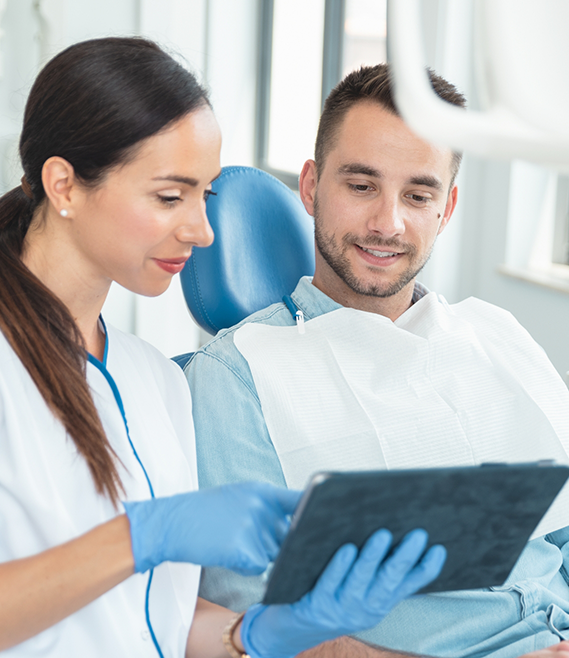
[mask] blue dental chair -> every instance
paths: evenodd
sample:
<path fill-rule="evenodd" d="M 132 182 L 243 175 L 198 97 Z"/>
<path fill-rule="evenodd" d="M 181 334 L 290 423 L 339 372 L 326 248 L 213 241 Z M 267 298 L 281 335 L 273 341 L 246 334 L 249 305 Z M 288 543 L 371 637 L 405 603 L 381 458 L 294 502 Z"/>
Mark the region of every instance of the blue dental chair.
<path fill-rule="evenodd" d="M 207 200 L 207 214 L 215 235 L 214 245 L 206 248 L 194 248 L 192 255 L 181 274 L 183 292 L 191 314 L 199 326 L 212 335 L 239 322 L 250 314 L 276 302 L 292 292 L 301 276 L 314 274 L 313 222 L 299 199 L 287 186 L 266 172 L 250 167 L 230 166 L 225 168 L 212 186 L 213 195 Z M 193 353 L 187 353 L 172 358 L 183 368 Z"/>

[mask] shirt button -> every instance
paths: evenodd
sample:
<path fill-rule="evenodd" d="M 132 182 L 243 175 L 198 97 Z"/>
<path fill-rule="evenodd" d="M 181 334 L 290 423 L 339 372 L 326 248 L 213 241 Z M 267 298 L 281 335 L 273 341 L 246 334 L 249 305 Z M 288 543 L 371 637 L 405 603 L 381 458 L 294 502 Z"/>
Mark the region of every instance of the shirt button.
<path fill-rule="evenodd" d="M 141 631 L 141 637 L 144 641 L 148 641 L 150 638 L 150 633 L 148 629 L 145 629 Z"/>

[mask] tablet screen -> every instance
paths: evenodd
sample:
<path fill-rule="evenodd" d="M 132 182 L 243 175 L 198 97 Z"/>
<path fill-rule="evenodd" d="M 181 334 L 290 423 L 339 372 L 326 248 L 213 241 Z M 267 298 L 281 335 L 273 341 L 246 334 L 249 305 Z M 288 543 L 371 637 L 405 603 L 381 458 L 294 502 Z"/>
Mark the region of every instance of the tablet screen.
<path fill-rule="evenodd" d="M 430 544 L 443 544 L 449 553 L 440 577 L 421 591 L 430 592 L 485 588 L 503 584 L 532 533 L 569 476 L 569 467 L 541 462 L 537 464 L 491 464 L 473 467 L 317 474 L 302 499 L 269 579 L 263 603 L 293 603 L 311 590 L 330 559 L 341 545 L 350 542 L 361 548 L 373 532 L 380 528 L 388 528 L 393 535 L 394 546 L 413 528 L 423 528 L 428 531 Z"/>

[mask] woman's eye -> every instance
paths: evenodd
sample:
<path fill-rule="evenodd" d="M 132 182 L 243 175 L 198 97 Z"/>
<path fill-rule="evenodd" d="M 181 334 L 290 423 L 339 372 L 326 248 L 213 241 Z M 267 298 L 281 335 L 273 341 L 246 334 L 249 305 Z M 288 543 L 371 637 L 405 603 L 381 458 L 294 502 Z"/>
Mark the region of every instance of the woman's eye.
<path fill-rule="evenodd" d="M 158 195 L 160 202 L 164 205 L 168 207 L 172 207 L 177 203 L 175 202 L 181 201 L 181 198 L 177 196 L 166 196 Z"/>
<path fill-rule="evenodd" d="M 210 196 L 217 196 L 217 193 L 216 193 L 211 190 L 205 190 L 204 193 L 204 200 L 207 201 Z"/>

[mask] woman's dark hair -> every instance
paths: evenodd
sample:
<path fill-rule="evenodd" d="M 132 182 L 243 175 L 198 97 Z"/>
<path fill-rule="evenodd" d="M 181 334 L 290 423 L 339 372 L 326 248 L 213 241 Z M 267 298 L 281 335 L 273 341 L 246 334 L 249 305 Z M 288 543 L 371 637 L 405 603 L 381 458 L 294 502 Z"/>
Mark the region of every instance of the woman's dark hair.
<path fill-rule="evenodd" d="M 43 165 L 51 156 L 60 156 L 71 164 L 79 180 L 89 187 L 101 182 L 109 169 L 127 161 L 141 141 L 191 112 L 209 105 L 207 94 L 190 73 L 152 42 L 138 38 L 103 38 L 75 44 L 53 58 L 40 73 L 32 89 L 26 106 L 20 145 L 20 156 L 26 180 L 19 186 L 0 198 L 0 328 L 31 376 L 50 409 L 61 421 L 80 454 L 86 459 L 98 492 L 107 495 L 116 506 L 122 486 L 116 465 L 116 457 L 106 436 L 86 380 L 86 352 L 80 332 L 66 306 L 22 263 L 21 256 L 25 237 L 35 212 L 46 198 L 41 178 Z"/>

